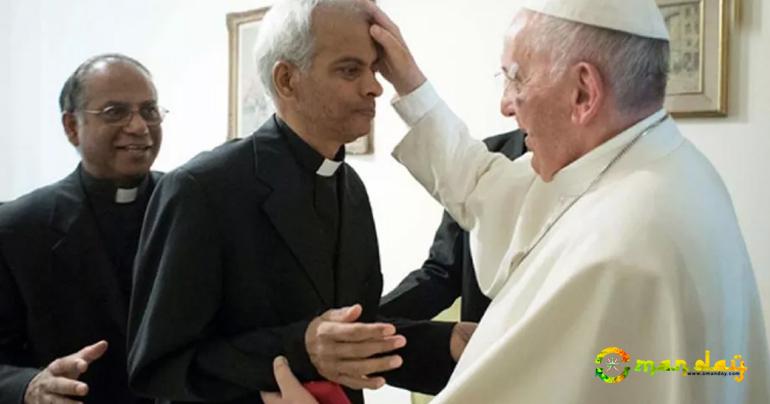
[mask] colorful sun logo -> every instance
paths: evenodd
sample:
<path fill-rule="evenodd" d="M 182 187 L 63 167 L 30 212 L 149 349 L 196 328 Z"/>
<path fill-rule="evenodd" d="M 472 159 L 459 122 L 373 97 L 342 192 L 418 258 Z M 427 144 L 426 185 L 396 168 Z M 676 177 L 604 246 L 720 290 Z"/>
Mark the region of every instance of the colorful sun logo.
<path fill-rule="evenodd" d="M 623 381 L 628 375 L 630 371 L 630 366 L 626 366 L 630 360 L 630 355 L 618 347 L 607 347 L 600 352 L 596 357 L 595 362 L 597 366 L 595 370 L 595 375 L 606 383 L 613 384 Z"/>

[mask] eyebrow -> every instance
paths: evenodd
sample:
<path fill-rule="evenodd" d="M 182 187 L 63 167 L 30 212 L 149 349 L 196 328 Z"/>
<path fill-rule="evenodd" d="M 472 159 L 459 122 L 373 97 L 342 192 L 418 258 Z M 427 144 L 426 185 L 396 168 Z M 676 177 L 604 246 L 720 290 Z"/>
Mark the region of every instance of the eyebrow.
<path fill-rule="evenodd" d="M 333 65 L 337 65 L 349 63 L 354 63 L 358 65 L 363 66 L 369 65 L 363 60 L 361 58 L 349 56 L 339 58 L 332 63 Z M 373 61 L 371 62 L 371 66 L 372 65 L 376 64 L 379 60 L 379 56 Z"/>
<path fill-rule="evenodd" d="M 134 103 L 124 101 L 112 100 L 107 100 L 100 104 L 101 105 L 130 105 Z M 157 104 L 157 100 L 155 99 L 148 99 L 137 103 L 137 105 L 144 106 L 152 104 Z"/>

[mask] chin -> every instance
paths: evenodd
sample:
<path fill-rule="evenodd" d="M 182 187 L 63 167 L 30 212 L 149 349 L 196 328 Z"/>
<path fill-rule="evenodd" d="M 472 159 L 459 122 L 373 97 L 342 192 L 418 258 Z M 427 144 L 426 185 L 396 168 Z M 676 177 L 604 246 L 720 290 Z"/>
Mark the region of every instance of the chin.
<path fill-rule="evenodd" d="M 366 125 L 365 127 L 357 128 L 348 132 L 346 136 L 345 143 L 349 143 L 354 141 L 371 133 L 371 125 Z"/>
<path fill-rule="evenodd" d="M 122 167 L 117 170 L 120 176 L 126 178 L 134 178 L 134 179 L 143 177 L 149 173 L 151 169 L 151 164 L 140 163 L 138 164 L 132 164 L 128 166 Z"/>
<path fill-rule="evenodd" d="M 534 172 L 539 175 L 540 174 L 539 169 L 539 165 L 534 155 L 530 163 L 530 164 Z"/>
<path fill-rule="evenodd" d="M 530 162 L 531 166 L 533 170 L 538 176 L 542 177 L 542 171 L 543 168 L 540 160 L 535 152 L 530 150 L 533 154 L 532 158 Z"/>

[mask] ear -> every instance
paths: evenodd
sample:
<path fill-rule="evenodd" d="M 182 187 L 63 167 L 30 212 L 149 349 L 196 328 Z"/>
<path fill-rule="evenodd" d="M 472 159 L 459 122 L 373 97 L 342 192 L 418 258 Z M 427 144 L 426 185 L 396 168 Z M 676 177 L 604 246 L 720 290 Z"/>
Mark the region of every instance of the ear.
<path fill-rule="evenodd" d="M 591 121 L 599 112 L 607 96 L 607 88 L 600 72 L 594 65 L 586 62 L 579 62 L 572 68 L 575 75 L 577 87 L 574 95 L 572 113 L 571 119 L 574 124 L 580 125 L 584 125 Z"/>
<path fill-rule="evenodd" d="M 276 92 L 279 98 L 292 98 L 296 96 L 296 78 L 298 70 L 294 65 L 284 61 L 278 61 L 274 66 L 272 72 L 272 77 Z"/>
<path fill-rule="evenodd" d="M 68 140 L 73 146 L 78 147 L 79 145 L 78 124 L 77 119 L 74 113 L 68 112 L 64 112 L 62 115 L 62 124 Z"/>

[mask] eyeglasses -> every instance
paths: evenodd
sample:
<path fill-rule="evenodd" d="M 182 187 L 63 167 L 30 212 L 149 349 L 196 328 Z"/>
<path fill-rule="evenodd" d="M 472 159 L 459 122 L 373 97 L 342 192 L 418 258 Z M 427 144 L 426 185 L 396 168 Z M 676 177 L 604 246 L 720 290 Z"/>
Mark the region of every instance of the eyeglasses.
<path fill-rule="evenodd" d="M 499 71 L 494 74 L 495 79 L 499 82 L 503 90 L 506 91 L 512 86 L 516 92 L 520 92 L 523 83 L 518 74 L 519 69 L 519 65 L 516 63 L 512 63 L 507 69 L 503 69 Z"/>
<path fill-rule="evenodd" d="M 120 103 L 113 103 L 99 110 L 81 110 L 86 113 L 96 115 L 108 125 L 121 126 L 128 125 L 132 120 L 134 113 L 138 113 L 148 126 L 156 126 L 160 125 L 166 115 L 169 111 L 164 108 L 154 104 L 144 105 L 137 108 L 134 108 L 128 104 Z"/>

